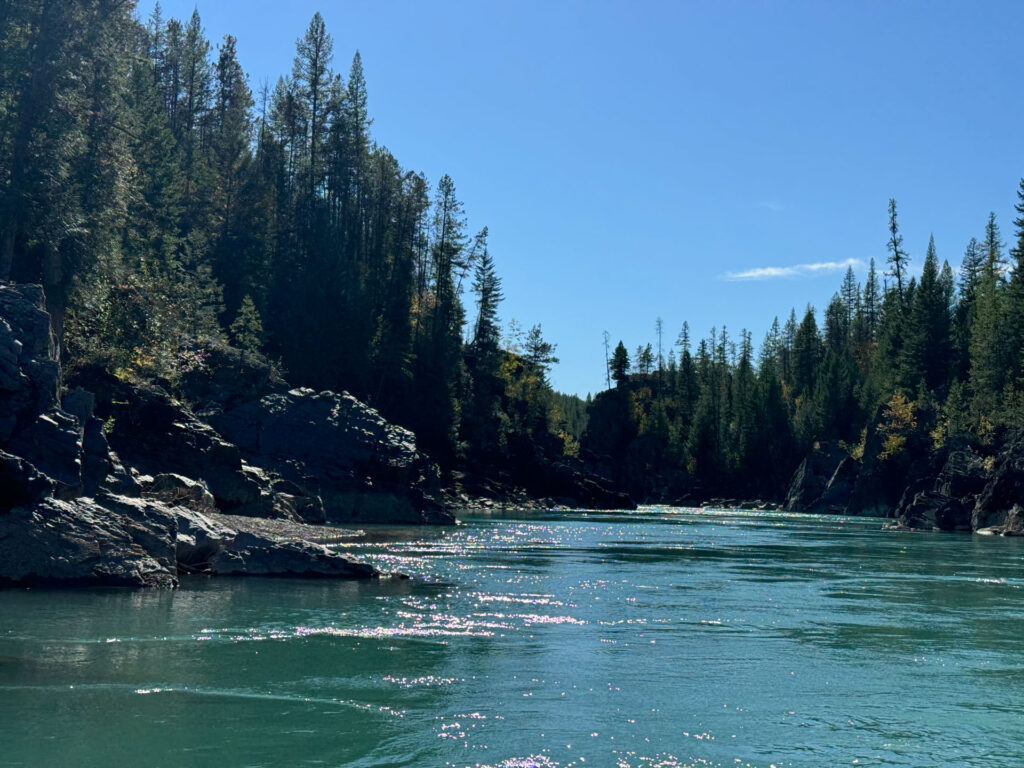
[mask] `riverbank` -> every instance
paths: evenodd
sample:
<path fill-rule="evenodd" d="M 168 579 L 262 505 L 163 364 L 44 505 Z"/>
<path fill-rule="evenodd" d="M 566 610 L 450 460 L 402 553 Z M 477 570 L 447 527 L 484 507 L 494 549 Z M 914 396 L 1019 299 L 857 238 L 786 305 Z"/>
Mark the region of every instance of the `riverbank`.
<path fill-rule="evenodd" d="M 485 479 L 460 473 L 448 476 L 417 445 L 415 435 L 349 394 L 290 387 L 265 360 L 215 341 L 194 349 L 195 365 L 184 369 L 178 382 L 139 381 L 92 364 L 64 371 L 42 290 L 37 286 L 0 285 L 0 584 L 174 586 L 180 573 L 374 578 L 381 575 L 322 546 L 348 535 L 316 525 L 454 525 L 454 509 L 490 491 L 499 503 L 595 506 L 633 506 L 628 497 L 613 492 L 568 460 L 547 465 L 535 474 L 536 492 L 531 495 L 507 479 Z"/>

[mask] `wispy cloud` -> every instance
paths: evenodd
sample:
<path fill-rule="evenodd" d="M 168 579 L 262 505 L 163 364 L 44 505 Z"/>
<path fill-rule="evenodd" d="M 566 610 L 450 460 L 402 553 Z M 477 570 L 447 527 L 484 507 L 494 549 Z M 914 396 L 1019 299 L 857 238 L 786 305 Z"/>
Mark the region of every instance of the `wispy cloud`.
<path fill-rule="evenodd" d="M 756 206 L 775 212 L 780 212 L 784 210 L 784 206 L 777 202 L 770 200 L 764 200 L 757 202 Z"/>
<path fill-rule="evenodd" d="M 725 273 L 725 280 L 740 281 L 764 280 L 806 277 L 824 273 L 843 271 L 850 267 L 861 267 L 865 264 L 861 259 L 852 258 L 842 261 L 820 262 L 779 267 L 777 266 L 759 267 L 741 271 Z"/>

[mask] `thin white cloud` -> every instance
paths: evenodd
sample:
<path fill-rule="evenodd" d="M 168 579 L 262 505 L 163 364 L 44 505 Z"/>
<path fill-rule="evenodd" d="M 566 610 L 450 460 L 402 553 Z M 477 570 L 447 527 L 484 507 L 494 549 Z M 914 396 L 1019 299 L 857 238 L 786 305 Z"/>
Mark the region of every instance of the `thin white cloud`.
<path fill-rule="evenodd" d="M 851 267 L 857 268 L 865 266 L 862 259 L 851 258 L 843 261 L 820 262 L 779 267 L 772 266 L 754 268 L 737 272 L 729 272 L 724 275 L 725 280 L 738 281 L 745 281 L 795 278 L 812 276 L 818 274 L 844 271 Z"/>
<path fill-rule="evenodd" d="M 784 210 L 784 206 L 777 202 L 769 200 L 762 200 L 757 203 L 757 206 L 775 212 L 780 212 Z"/>

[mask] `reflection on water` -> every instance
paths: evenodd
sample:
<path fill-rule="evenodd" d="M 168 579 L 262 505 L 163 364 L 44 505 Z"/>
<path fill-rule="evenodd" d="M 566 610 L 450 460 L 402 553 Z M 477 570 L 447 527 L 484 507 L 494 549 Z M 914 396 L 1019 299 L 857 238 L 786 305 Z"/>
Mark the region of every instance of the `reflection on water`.
<path fill-rule="evenodd" d="M 5 591 L 0 600 L 0 765 L 100 765 L 137 764 L 177 766 L 266 765 L 679 768 L 686 766 L 990 766 L 1023 764 L 1024 665 L 1020 664 L 1024 541 L 883 531 L 881 521 L 742 512 L 648 508 L 638 512 L 481 515 L 454 529 L 370 529 L 368 538 L 338 548 L 415 579 L 377 583 L 189 578 L 177 592 L 69 591 Z"/>

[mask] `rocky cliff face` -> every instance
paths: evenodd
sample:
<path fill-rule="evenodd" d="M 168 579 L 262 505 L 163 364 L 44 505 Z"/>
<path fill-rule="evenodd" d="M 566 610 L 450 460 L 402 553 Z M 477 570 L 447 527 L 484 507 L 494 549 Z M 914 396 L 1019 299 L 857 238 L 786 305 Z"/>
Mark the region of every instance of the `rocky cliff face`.
<path fill-rule="evenodd" d="M 997 453 L 984 457 L 966 444 L 955 443 L 938 450 L 917 446 L 897 457 L 881 458 L 868 439 L 865 450 L 866 458 L 858 462 L 833 443 L 817 446 L 795 472 L 787 497 L 785 510 L 856 515 L 877 515 L 894 518 L 899 526 L 911 529 L 950 531 L 971 531 L 991 534 L 1024 535 L 1024 442 L 1009 439 Z"/>
<path fill-rule="evenodd" d="M 276 394 L 285 387 L 279 378 L 231 348 L 217 348 L 226 369 L 186 381 L 187 388 L 244 443 L 237 445 L 159 387 L 128 384 L 100 370 L 80 370 L 61 401 L 61 370 L 42 293 L 37 287 L 0 285 L 0 584 L 79 584 L 171 586 L 179 573 L 372 577 L 377 572 L 310 542 L 284 541 L 230 528 L 205 516 L 219 511 L 317 522 L 332 521 L 450 523 L 454 518 L 432 499 L 438 473 L 432 462 L 416 450 L 410 433 L 388 424 L 376 412 L 348 396 L 299 390 Z"/>
<path fill-rule="evenodd" d="M 319 498 L 323 509 L 315 514 L 327 522 L 389 522 L 447 524 L 455 521 L 436 499 L 440 491 L 440 472 L 433 462 L 417 450 L 414 433 L 385 421 L 376 411 L 346 393 L 318 392 L 307 389 L 294 389 L 239 406 L 213 419 L 220 432 L 238 446 L 244 457 L 282 480 L 286 487 L 304 498 Z"/>

